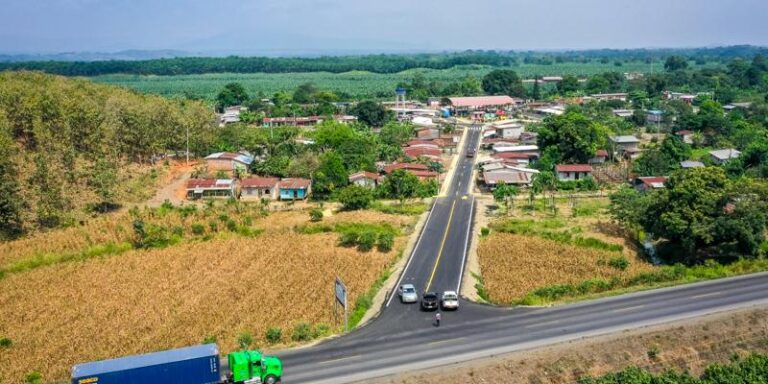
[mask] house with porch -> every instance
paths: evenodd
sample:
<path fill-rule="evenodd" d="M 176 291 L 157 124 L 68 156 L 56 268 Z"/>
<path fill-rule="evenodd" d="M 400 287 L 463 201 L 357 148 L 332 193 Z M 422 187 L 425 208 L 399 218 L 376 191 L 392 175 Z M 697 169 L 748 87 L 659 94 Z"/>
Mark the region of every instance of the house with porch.
<path fill-rule="evenodd" d="M 365 171 L 361 171 L 349 175 L 348 179 L 350 183 L 356 185 L 367 188 L 374 188 L 378 186 L 379 175 L 375 173 Z"/>
<path fill-rule="evenodd" d="M 639 149 L 640 140 L 636 137 L 632 135 L 624 135 L 622 136 L 612 136 L 609 138 L 613 148 L 614 155 L 618 156 L 622 155 L 629 150 L 635 150 Z"/>
<path fill-rule="evenodd" d="M 244 200 L 259 200 L 263 199 L 276 200 L 278 199 L 278 187 L 279 179 L 271 177 L 250 177 L 242 180 L 240 184 L 240 197 Z"/>
<path fill-rule="evenodd" d="M 558 164 L 555 168 L 558 180 L 563 181 L 574 181 L 583 179 L 588 177 L 592 177 L 593 169 L 591 165 L 587 164 Z"/>
<path fill-rule="evenodd" d="M 207 198 L 223 198 L 223 199 L 236 197 L 236 184 L 234 179 L 191 179 L 186 181 L 186 195 L 187 199 L 192 200 Z"/>
<path fill-rule="evenodd" d="M 720 150 L 714 150 L 709 152 L 710 156 L 714 163 L 721 165 L 733 159 L 738 158 L 741 154 L 741 152 L 735 149 L 722 149 Z"/>
<path fill-rule="evenodd" d="M 311 194 L 311 180 L 302 178 L 287 178 L 282 180 L 278 183 L 279 193 L 279 200 L 304 200 Z"/>

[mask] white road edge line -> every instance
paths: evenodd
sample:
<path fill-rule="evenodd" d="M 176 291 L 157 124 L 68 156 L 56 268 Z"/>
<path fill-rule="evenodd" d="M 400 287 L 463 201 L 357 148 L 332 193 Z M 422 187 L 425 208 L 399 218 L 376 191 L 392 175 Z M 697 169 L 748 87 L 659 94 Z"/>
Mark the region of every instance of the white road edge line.
<path fill-rule="evenodd" d="M 457 338 L 442 340 L 431 342 L 426 345 L 431 346 L 442 344 L 443 344 L 460 340 L 466 339 L 466 337 L 459 337 Z"/>
<path fill-rule="evenodd" d="M 412 261 L 415 256 L 425 232 L 426 229 L 430 221 L 439 197 L 436 197 L 433 203 L 427 218 L 423 226 L 419 235 L 419 238 L 412 251 L 408 261 L 406 265 L 402 271 L 400 276 L 398 280 L 393 289 L 392 293 L 389 298 L 385 306 L 388 307 L 391 303 L 396 291 L 400 285 Z"/>
<path fill-rule="evenodd" d="M 647 306 L 645 305 L 638 305 L 634 306 L 623 308 L 616 309 L 611 312 L 615 313 L 628 312 L 645 307 Z"/>
<path fill-rule="evenodd" d="M 470 207 L 470 222 L 466 232 L 465 239 L 464 247 L 461 265 L 456 292 L 460 295 L 461 289 L 460 291 L 464 272 L 466 259 L 467 255 L 468 244 L 470 232 L 472 232 L 472 220 L 473 216 L 474 202 L 475 199 L 473 195 L 470 202 L 471 206 Z"/>
<path fill-rule="evenodd" d="M 362 357 L 360 356 L 362 355 L 355 355 L 353 356 L 345 357 L 334 359 L 324 361 L 317 363 L 321 365 L 325 364 L 329 364 L 342 361 L 358 358 Z"/>
<path fill-rule="evenodd" d="M 723 292 L 717 291 L 718 292 L 714 292 L 696 295 L 695 296 L 691 296 L 692 299 L 703 298 L 705 297 L 718 296 L 723 294 Z"/>

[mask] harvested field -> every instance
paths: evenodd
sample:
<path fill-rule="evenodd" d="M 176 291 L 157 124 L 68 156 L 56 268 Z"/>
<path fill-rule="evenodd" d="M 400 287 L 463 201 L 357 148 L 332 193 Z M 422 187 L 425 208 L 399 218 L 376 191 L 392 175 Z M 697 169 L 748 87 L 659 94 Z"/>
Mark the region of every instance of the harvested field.
<path fill-rule="evenodd" d="M 415 217 L 366 212 L 341 213 L 324 219 L 322 223 L 343 222 L 389 223 L 402 230 L 392 251 L 383 253 L 375 249 L 367 252 L 338 246 L 338 233 L 299 234 L 289 229 L 295 224 L 308 222 L 308 212 L 286 212 L 253 219 L 252 227 L 265 230 L 259 236 L 216 236 L 209 240 L 187 239 L 177 245 L 161 249 L 131 250 L 118 255 L 56 264 L 8 275 L 0 283 L 0 337 L 10 338 L 13 346 L 0 349 L 0 383 L 22 383 L 26 373 L 32 371 L 42 372 L 46 381 L 67 380 L 71 365 L 80 362 L 196 344 L 215 337 L 224 354 L 236 348 L 238 335 L 244 332 L 252 334 L 255 345 L 269 348 L 264 337 L 268 327 L 282 327 L 283 344 L 291 342 L 292 329 L 300 320 L 314 326 L 324 324 L 334 330 L 341 324 L 335 321 L 331 294 L 335 275 L 340 276 L 348 286 L 351 303 L 368 289 L 386 268 L 394 261 L 405 244 L 407 231 Z M 181 219 L 165 216 L 173 223 Z"/>
<path fill-rule="evenodd" d="M 639 259 L 629 259 L 629 266 L 623 271 L 607 263 L 621 253 L 564 244 L 531 236 L 494 232 L 486 238 L 480 240 L 478 251 L 484 285 L 492 302 L 508 304 L 513 303 L 535 289 L 555 284 L 574 284 L 588 279 L 617 277 L 634 274 L 652 269 L 650 265 Z"/>

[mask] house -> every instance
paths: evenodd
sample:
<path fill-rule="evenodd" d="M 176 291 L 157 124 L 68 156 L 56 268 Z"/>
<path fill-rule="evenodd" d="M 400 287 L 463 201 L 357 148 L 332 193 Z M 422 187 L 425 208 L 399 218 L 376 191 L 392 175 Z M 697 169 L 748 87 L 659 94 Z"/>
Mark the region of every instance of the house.
<path fill-rule="evenodd" d="M 406 146 L 412 148 L 421 148 L 440 149 L 440 142 L 436 139 L 428 140 L 424 140 L 414 139 L 406 143 Z"/>
<path fill-rule="evenodd" d="M 537 145 L 511 145 L 507 143 L 495 143 L 492 148 L 493 152 L 497 154 L 505 152 L 534 152 L 538 153 L 539 149 Z"/>
<path fill-rule="evenodd" d="M 421 180 L 437 180 L 439 175 L 437 172 L 431 171 L 429 169 L 426 165 L 417 163 L 394 163 L 392 164 L 384 165 L 383 170 L 385 174 L 390 174 L 396 170 L 402 169 L 403 170 L 414 175 Z"/>
<path fill-rule="evenodd" d="M 636 178 L 634 182 L 634 186 L 638 191 L 645 192 L 657 189 L 661 189 L 665 188 L 665 183 L 669 177 L 663 176 L 652 176 L 650 177 L 640 177 Z"/>
<path fill-rule="evenodd" d="M 633 110 L 625 109 L 613 109 L 612 111 L 615 116 L 623 118 L 628 118 L 633 116 Z"/>
<path fill-rule="evenodd" d="M 236 196 L 235 191 L 236 185 L 234 179 L 189 179 L 186 184 L 186 193 L 187 199 L 193 200 L 203 198 L 233 198 Z"/>
<path fill-rule="evenodd" d="M 521 144 L 526 145 L 533 145 L 537 143 L 538 139 L 538 133 L 536 132 L 523 132 L 520 136 L 519 140 Z"/>
<path fill-rule="evenodd" d="M 529 164 L 539 158 L 539 152 L 503 152 L 492 155 L 493 158 L 508 161 L 513 161 L 519 164 Z"/>
<path fill-rule="evenodd" d="M 682 161 L 680 164 L 682 169 L 687 169 L 705 167 L 705 166 L 702 162 L 698 161 L 697 161 L 685 160 L 687 161 Z"/>
<path fill-rule="evenodd" d="M 627 100 L 627 93 L 605 93 L 603 94 L 593 94 L 589 96 L 591 98 L 600 101 L 616 100 L 625 101 Z"/>
<path fill-rule="evenodd" d="M 263 123 L 264 127 L 294 126 L 313 126 L 322 123 L 326 118 L 323 116 L 308 116 L 304 117 L 267 117 L 263 119 Z M 357 121 L 357 117 L 349 115 L 337 115 L 333 117 L 334 121 L 345 124 Z"/>
<path fill-rule="evenodd" d="M 641 156 L 642 152 L 643 151 L 639 148 L 628 148 L 624 151 L 623 156 L 626 158 L 631 160 L 635 160 L 637 159 Z"/>
<path fill-rule="evenodd" d="M 722 149 L 720 150 L 714 150 L 709 152 L 712 159 L 716 164 L 723 164 L 730 160 L 738 158 L 741 154 L 741 152 L 735 149 Z"/>
<path fill-rule="evenodd" d="M 379 175 L 375 173 L 365 171 L 361 171 L 353 174 L 349 175 L 348 179 L 350 183 L 363 187 L 370 188 L 374 188 L 378 185 Z"/>
<path fill-rule="evenodd" d="M 557 82 L 561 82 L 563 80 L 562 76 L 545 76 L 541 78 L 541 81 L 545 83 Z"/>
<path fill-rule="evenodd" d="M 750 102 L 738 102 L 734 103 L 728 104 L 723 107 L 726 112 L 730 112 L 736 109 L 748 109 L 750 108 L 752 103 Z"/>
<path fill-rule="evenodd" d="M 440 106 L 442 98 L 436 97 L 429 97 L 427 101 L 427 106 L 430 107 L 435 108 Z"/>
<path fill-rule="evenodd" d="M 690 130 L 682 130 L 677 132 L 676 131 L 675 135 L 680 137 L 683 141 L 684 143 L 689 144 L 693 144 L 693 136 L 694 132 Z"/>
<path fill-rule="evenodd" d="M 553 116 L 561 115 L 565 113 L 565 106 L 561 105 L 554 105 L 552 106 L 544 106 L 533 109 L 533 112 L 542 115 L 549 116 Z"/>
<path fill-rule="evenodd" d="M 439 138 L 440 134 L 440 129 L 438 128 L 429 128 L 426 127 L 416 130 L 416 134 L 417 138 L 424 140 L 425 139 L 435 139 Z"/>
<path fill-rule="evenodd" d="M 424 157 L 433 160 L 440 160 L 441 153 L 440 149 L 433 148 L 417 147 L 404 147 L 403 150 L 404 154 L 409 157 L 414 158 Z"/>
<path fill-rule="evenodd" d="M 504 95 L 500 96 L 489 96 L 467 97 L 452 97 L 448 98 L 449 106 L 453 111 L 453 114 L 462 115 L 467 115 L 475 111 L 488 111 L 492 110 L 495 112 L 496 110 L 509 108 L 523 103 L 523 100 L 514 98 Z"/>
<path fill-rule="evenodd" d="M 508 184 L 512 185 L 531 186 L 534 176 L 539 173 L 539 171 L 532 169 L 521 167 L 506 165 L 501 166 L 503 167 L 488 170 L 483 172 L 482 177 L 482 181 L 488 188 L 492 190 L 500 183 Z"/>
<path fill-rule="evenodd" d="M 423 116 L 413 116 L 411 120 L 411 123 L 417 126 L 422 127 L 436 127 L 437 125 L 433 120 L 432 118 Z"/>
<path fill-rule="evenodd" d="M 608 153 L 605 149 L 600 149 L 595 152 L 595 153 L 594 157 L 589 160 L 590 165 L 591 164 L 604 164 L 608 157 Z"/>
<path fill-rule="evenodd" d="M 239 106 L 231 106 L 224 109 L 224 113 L 220 115 L 219 120 L 221 126 L 231 123 L 235 123 L 240 121 L 240 115 L 241 111 L 247 111 L 247 108 Z"/>
<path fill-rule="evenodd" d="M 242 180 L 240 184 L 240 197 L 245 200 L 254 199 L 260 200 L 261 199 L 278 200 L 278 189 L 279 179 L 270 177 L 250 177 Z"/>
<path fill-rule="evenodd" d="M 505 122 L 505 123 L 494 124 L 495 131 L 494 132 L 496 137 L 506 139 L 511 139 L 518 140 L 525 129 L 524 126 L 516 122 Z"/>
<path fill-rule="evenodd" d="M 230 172 L 234 174 L 246 172 L 254 160 L 253 156 L 246 152 L 237 153 L 223 152 L 219 152 L 208 155 L 205 159 L 205 161 L 209 172 L 215 172 L 221 171 Z"/>
<path fill-rule="evenodd" d="M 420 181 L 437 181 L 438 179 L 439 174 L 438 173 L 433 171 L 415 170 L 407 170 L 406 172 L 410 173 L 417 177 Z"/>
<path fill-rule="evenodd" d="M 302 200 L 307 198 L 311 192 L 311 180 L 302 178 L 288 178 L 280 180 L 278 184 L 280 200 Z"/>
<path fill-rule="evenodd" d="M 639 149 L 640 140 L 636 137 L 632 135 L 625 135 L 623 136 L 611 136 L 610 140 L 613 146 L 614 154 L 621 154 L 629 150 Z"/>
<path fill-rule="evenodd" d="M 658 124 L 662 122 L 663 120 L 663 111 L 657 110 L 648 110 L 647 112 L 646 119 L 646 123 L 651 124 Z"/>
<path fill-rule="evenodd" d="M 593 170 L 592 166 L 588 164 L 560 164 L 556 165 L 555 169 L 558 179 L 562 181 L 573 181 L 583 179 L 587 177 L 591 177 Z"/>

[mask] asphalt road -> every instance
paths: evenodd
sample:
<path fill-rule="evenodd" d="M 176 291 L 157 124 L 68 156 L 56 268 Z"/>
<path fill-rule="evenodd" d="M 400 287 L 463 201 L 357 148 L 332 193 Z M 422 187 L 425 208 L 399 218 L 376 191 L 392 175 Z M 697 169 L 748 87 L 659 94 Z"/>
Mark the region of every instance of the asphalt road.
<path fill-rule="evenodd" d="M 434 312 L 421 312 L 417 304 L 401 304 L 393 291 L 379 316 L 367 325 L 348 334 L 310 347 L 277 353 L 284 363 L 283 383 L 343 383 L 360 381 L 401 372 L 456 363 L 548 344 L 683 319 L 745 306 L 768 304 L 768 273 L 651 291 L 549 308 L 501 308 L 462 301 L 457 312 L 441 312 L 443 321 L 440 327 L 433 326 Z M 481 132 L 476 126 L 470 129 L 453 177 L 445 195 L 437 199 L 399 283 L 412 283 L 420 292 L 431 291 L 459 290 L 466 252 L 469 246 L 474 199 L 468 194 L 474 160 L 464 155 L 467 147 L 477 148 Z"/>

